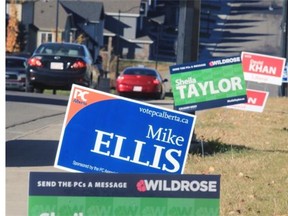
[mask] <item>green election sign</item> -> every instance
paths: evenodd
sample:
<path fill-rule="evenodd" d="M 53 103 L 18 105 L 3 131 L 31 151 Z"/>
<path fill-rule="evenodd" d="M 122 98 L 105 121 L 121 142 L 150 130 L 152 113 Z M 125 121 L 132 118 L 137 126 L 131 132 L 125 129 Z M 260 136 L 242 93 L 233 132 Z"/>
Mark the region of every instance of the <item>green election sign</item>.
<path fill-rule="evenodd" d="M 219 216 L 220 196 L 220 175 L 209 175 L 141 174 L 126 174 L 64 173 L 56 172 L 52 173 L 44 172 L 31 172 L 29 179 L 29 203 L 28 216 L 117 216 L 201 216 L 205 215 L 214 216 Z"/>
<path fill-rule="evenodd" d="M 171 82 L 175 106 L 177 110 L 186 112 L 206 109 L 230 105 L 247 102 L 246 87 L 240 56 L 226 59 L 199 62 L 179 65 L 170 66 Z"/>

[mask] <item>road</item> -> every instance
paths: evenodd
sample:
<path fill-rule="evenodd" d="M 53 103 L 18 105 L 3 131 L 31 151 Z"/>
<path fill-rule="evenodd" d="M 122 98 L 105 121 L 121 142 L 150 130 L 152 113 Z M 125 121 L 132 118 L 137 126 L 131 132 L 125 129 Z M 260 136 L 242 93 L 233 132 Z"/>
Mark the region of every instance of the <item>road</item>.
<path fill-rule="evenodd" d="M 14 216 L 27 215 L 28 203 L 28 176 L 30 171 L 54 171 L 53 164 L 55 155 L 68 101 L 68 97 L 53 95 L 54 96 L 20 92 L 7 92 L 6 95 L 6 216 Z"/>
<path fill-rule="evenodd" d="M 6 96 L 6 212 L 5 216 L 20 216 L 27 215 L 28 209 L 28 179 L 30 171 L 51 172 L 62 172 L 64 171 L 53 167 L 57 148 L 62 128 L 68 101 L 68 96 L 38 94 L 33 93 L 6 91 Z M 155 101 L 145 101 L 150 103 L 168 108 L 172 108 L 172 100 L 159 100 Z"/>

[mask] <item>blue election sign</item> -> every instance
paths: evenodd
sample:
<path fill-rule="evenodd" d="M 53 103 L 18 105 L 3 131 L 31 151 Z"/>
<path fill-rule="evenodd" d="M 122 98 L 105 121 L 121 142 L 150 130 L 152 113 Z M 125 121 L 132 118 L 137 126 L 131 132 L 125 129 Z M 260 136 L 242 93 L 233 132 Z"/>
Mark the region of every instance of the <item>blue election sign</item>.
<path fill-rule="evenodd" d="M 80 86 L 73 85 L 67 109 L 61 136 L 55 162 L 55 167 L 71 171 L 88 172 L 121 173 L 183 173 L 186 160 L 194 128 L 196 117 L 192 115 L 120 97 Z"/>

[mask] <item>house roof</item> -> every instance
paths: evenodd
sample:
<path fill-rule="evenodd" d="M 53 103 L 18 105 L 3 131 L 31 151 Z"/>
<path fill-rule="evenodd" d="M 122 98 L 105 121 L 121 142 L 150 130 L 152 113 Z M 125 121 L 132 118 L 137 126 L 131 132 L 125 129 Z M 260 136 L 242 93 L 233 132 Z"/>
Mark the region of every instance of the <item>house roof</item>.
<path fill-rule="evenodd" d="M 141 0 L 103 0 L 105 11 L 106 14 L 118 14 L 119 11 L 121 11 L 121 14 L 127 13 L 131 14 L 135 14 L 139 15 L 139 12 Z"/>
<path fill-rule="evenodd" d="M 88 1 L 61 1 L 61 5 L 67 10 L 72 13 L 76 14 L 85 20 L 89 20 L 89 22 L 99 22 L 99 21 L 104 19 L 103 3 L 102 2 Z"/>
<path fill-rule="evenodd" d="M 59 0 L 58 25 L 60 29 L 64 29 L 65 25 L 65 21 L 68 15 L 72 13 L 77 16 L 94 23 L 104 19 L 104 10 L 103 3 L 91 0 L 90 1 L 82 0 L 80 1 L 74 0 Z M 52 0 L 50 1 L 39 1 L 35 2 L 35 16 L 34 25 L 40 29 L 45 30 L 51 30 L 51 28 L 55 28 L 54 26 L 56 22 L 57 12 L 57 0 Z"/>
<path fill-rule="evenodd" d="M 35 27 L 36 27 L 43 30 L 47 30 L 51 31 L 56 26 L 57 8 L 57 1 L 36 1 L 34 7 L 34 22 L 33 20 Z M 59 7 L 58 10 L 59 10 L 58 17 L 58 28 L 63 29 L 65 25 L 64 21 L 66 20 L 67 15 L 65 11 L 63 11 L 63 8 Z M 33 4 L 32 1 L 31 4 Z"/>

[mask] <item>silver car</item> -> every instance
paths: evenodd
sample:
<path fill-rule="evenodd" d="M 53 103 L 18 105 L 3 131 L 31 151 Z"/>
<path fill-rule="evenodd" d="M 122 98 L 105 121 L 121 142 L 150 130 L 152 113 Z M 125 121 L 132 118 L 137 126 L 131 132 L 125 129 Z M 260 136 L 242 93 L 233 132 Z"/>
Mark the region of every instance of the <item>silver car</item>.
<path fill-rule="evenodd" d="M 9 90 L 16 90 L 25 91 L 26 75 L 26 63 L 27 59 L 26 57 L 16 56 L 8 56 L 10 55 L 6 56 L 6 89 Z"/>

